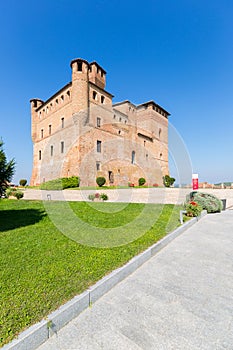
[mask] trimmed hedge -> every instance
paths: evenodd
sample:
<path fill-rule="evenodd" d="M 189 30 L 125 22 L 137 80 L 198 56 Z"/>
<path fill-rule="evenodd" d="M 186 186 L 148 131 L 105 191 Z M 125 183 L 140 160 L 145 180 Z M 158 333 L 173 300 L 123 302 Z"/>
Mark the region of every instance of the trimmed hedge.
<path fill-rule="evenodd" d="M 199 204 L 205 210 L 207 210 L 207 213 L 211 213 L 220 212 L 222 209 L 223 208 L 222 201 L 218 198 L 212 194 L 207 193 L 203 192 L 196 192 L 194 191 L 187 195 L 186 200 L 188 203 L 191 199 L 192 200 Z"/>
<path fill-rule="evenodd" d="M 146 182 L 146 179 L 142 177 L 138 179 L 138 182 L 139 186 L 143 186 Z"/>
<path fill-rule="evenodd" d="M 100 188 L 101 187 L 106 183 L 106 181 L 105 177 L 98 177 L 96 178 L 96 182 Z"/>
<path fill-rule="evenodd" d="M 40 185 L 40 189 L 45 190 L 60 190 L 68 188 L 74 188 L 79 187 L 80 182 L 80 178 L 77 176 L 71 176 L 73 177 L 61 178 L 45 182 Z"/>

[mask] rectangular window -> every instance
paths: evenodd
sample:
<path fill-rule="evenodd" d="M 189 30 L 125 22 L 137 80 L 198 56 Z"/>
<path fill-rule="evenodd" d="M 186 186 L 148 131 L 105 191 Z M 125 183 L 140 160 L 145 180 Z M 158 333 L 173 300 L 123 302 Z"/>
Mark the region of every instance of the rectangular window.
<path fill-rule="evenodd" d="M 99 171 L 100 169 L 100 162 L 96 162 L 96 170 Z"/>
<path fill-rule="evenodd" d="M 44 131 L 45 130 L 41 129 L 41 138 L 45 137 L 44 136 Z"/>
<path fill-rule="evenodd" d="M 101 153 L 101 144 L 102 142 L 98 140 L 97 141 L 97 152 Z"/>
<path fill-rule="evenodd" d="M 52 125 L 49 125 L 49 135 L 51 135 L 52 127 Z"/>
<path fill-rule="evenodd" d="M 50 150 L 51 158 L 53 155 L 53 145 L 51 145 Z"/>
<path fill-rule="evenodd" d="M 39 160 L 41 160 L 41 150 L 39 150 Z"/>
<path fill-rule="evenodd" d="M 99 117 L 97 117 L 97 127 L 100 127 L 101 123 L 101 118 Z"/>
<path fill-rule="evenodd" d="M 61 118 L 61 127 L 64 128 L 64 118 L 65 117 Z"/>
<path fill-rule="evenodd" d="M 61 144 L 61 153 L 64 153 L 64 141 L 62 141 Z"/>
<path fill-rule="evenodd" d="M 78 62 L 77 69 L 77 70 L 81 72 L 82 70 L 82 62 Z"/>

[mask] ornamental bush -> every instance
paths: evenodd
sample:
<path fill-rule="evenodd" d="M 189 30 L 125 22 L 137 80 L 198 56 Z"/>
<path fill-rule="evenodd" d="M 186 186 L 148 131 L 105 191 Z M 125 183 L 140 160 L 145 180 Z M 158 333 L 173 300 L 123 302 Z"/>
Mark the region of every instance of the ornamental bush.
<path fill-rule="evenodd" d="M 97 185 L 100 187 L 102 187 L 106 182 L 106 181 L 105 177 L 97 177 L 96 180 Z"/>
<path fill-rule="evenodd" d="M 143 186 L 146 182 L 146 179 L 142 177 L 140 178 L 139 178 L 138 182 L 139 186 Z"/>
<path fill-rule="evenodd" d="M 103 193 L 101 193 L 100 196 L 100 198 L 104 201 L 108 200 L 108 198 L 107 194 Z"/>
<path fill-rule="evenodd" d="M 197 202 L 203 209 L 207 210 L 207 214 L 208 213 L 220 212 L 222 209 L 222 201 L 218 198 L 212 194 L 207 193 L 203 192 L 197 192 L 193 191 L 186 197 L 186 201 L 189 202 L 190 200 L 193 201 Z"/>
<path fill-rule="evenodd" d="M 93 200 L 98 199 L 104 201 L 108 200 L 108 198 L 107 194 L 103 193 L 99 194 L 100 193 L 91 193 L 93 194 L 89 194 L 88 199 L 92 201 L 95 201 Z"/>
<path fill-rule="evenodd" d="M 203 209 L 201 205 L 200 205 L 196 202 L 192 201 L 185 203 L 185 209 L 187 212 L 187 214 L 186 215 L 190 217 L 196 217 L 200 215 Z"/>
<path fill-rule="evenodd" d="M 24 187 L 27 183 L 27 180 L 26 179 L 22 179 L 19 181 L 19 185 Z"/>
<path fill-rule="evenodd" d="M 14 195 L 17 199 L 18 200 L 22 198 L 23 198 L 24 194 L 22 191 L 17 190 Z"/>
<path fill-rule="evenodd" d="M 170 175 L 167 175 L 163 176 L 163 183 L 165 187 L 170 187 L 174 184 L 175 180 L 175 178 L 168 176 Z"/>
<path fill-rule="evenodd" d="M 10 188 L 10 187 L 6 189 L 6 197 L 9 198 L 11 196 L 16 197 L 19 201 L 19 199 L 23 198 L 24 194 L 22 191 L 20 191 L 15 188 Z"/>

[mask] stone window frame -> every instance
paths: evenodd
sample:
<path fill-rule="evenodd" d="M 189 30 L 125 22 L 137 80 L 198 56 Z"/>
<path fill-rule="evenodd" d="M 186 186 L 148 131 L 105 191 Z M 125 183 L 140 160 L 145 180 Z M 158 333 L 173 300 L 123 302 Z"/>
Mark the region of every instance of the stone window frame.
<path fill-rule="evenodd" d="M 97 148 L 96 149 L 98 153 L 101 153 L 102 149 L 102 141 L 101 140 L 97 140 L 96 146 Z"/>
<path fill-rule="evenodd" d="M 99 117 L 97 117 L 96 121 L 96 125 L 98 128 L 101 127 L 101 118 Z"/>
<path fill-rule="evenodd" d="M 101 169 L 101 163 L 98 161 L 96 161 L 96 171 L 100 171 Z"/>
<path fill-rule="evenodd" d="M 52 144 L 50 147 L 50 156 L 53 157 L 54 152 L 54 148 Z"/>
<path fill-rule="evenodd" d="M 131 164 L 135 164 L 135 158 L 136 152 L 133 150 L 131 154 Z"/>
<path fill-rule="evenodd" d="M 97 92 L 95 91 L 94 90 L 92 94 L 93 100 L 95 100 L 96 102 L 97 98 Z"/>
<path fill-rule="evenodd" d="M 63 155 L 65 147 L 64 141 L 61 141 L 61 152 Z"/>

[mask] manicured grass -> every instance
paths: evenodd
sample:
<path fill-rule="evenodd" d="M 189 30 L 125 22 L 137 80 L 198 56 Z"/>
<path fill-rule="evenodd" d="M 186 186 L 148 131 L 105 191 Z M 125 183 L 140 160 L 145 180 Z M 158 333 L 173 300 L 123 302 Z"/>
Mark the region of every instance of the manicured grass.
<path fill-rule="evenodd" d="M 170 205 L 136 204 L 108 203 L 70 202 L 68 205 L 74 216 L 79 217 L 80 221 L 88 225 L 87 233 L 84 225 L 82 237 L 86 232 L 90 243 L 92 237 L 94 242 L 96 233 L 99 228 L 104 232 L 111 228 L 116 228 L 112 235 L 117 235 L 118 229 L 121 233 L 125 231 L 125 235 L 136 232 L 136 239 L 124 245 L 107 248 L 100 248 L 81 244 L 70 239 L 56 228 L 48 215 L 47 210 L 52 216 L 55 212 L 60 221 L 66 221 L 62 215 L 66 209 L 63 202 L 46 202 L 46 212 L 42 201 L 18 201 L 5 199 L 0 201 L 0 299 L 1 303 L 0 314 L 0 347 L 8 342 L 24 329 L 40 320 L 75 295 L 82 292 L 112 270 L 124 264 L 134 256 L 148 247 L 179 225 L 179 206 Z M 143 229 L 150 220 L 153 215 L 155 224 L 144 233 Z M 143 219 L 138 224 L 137 219 L 141 215 Z M 69 221 L 68 210 L 64 217 Z M 141 229 L 143 236 L 137 235 Z"/>

